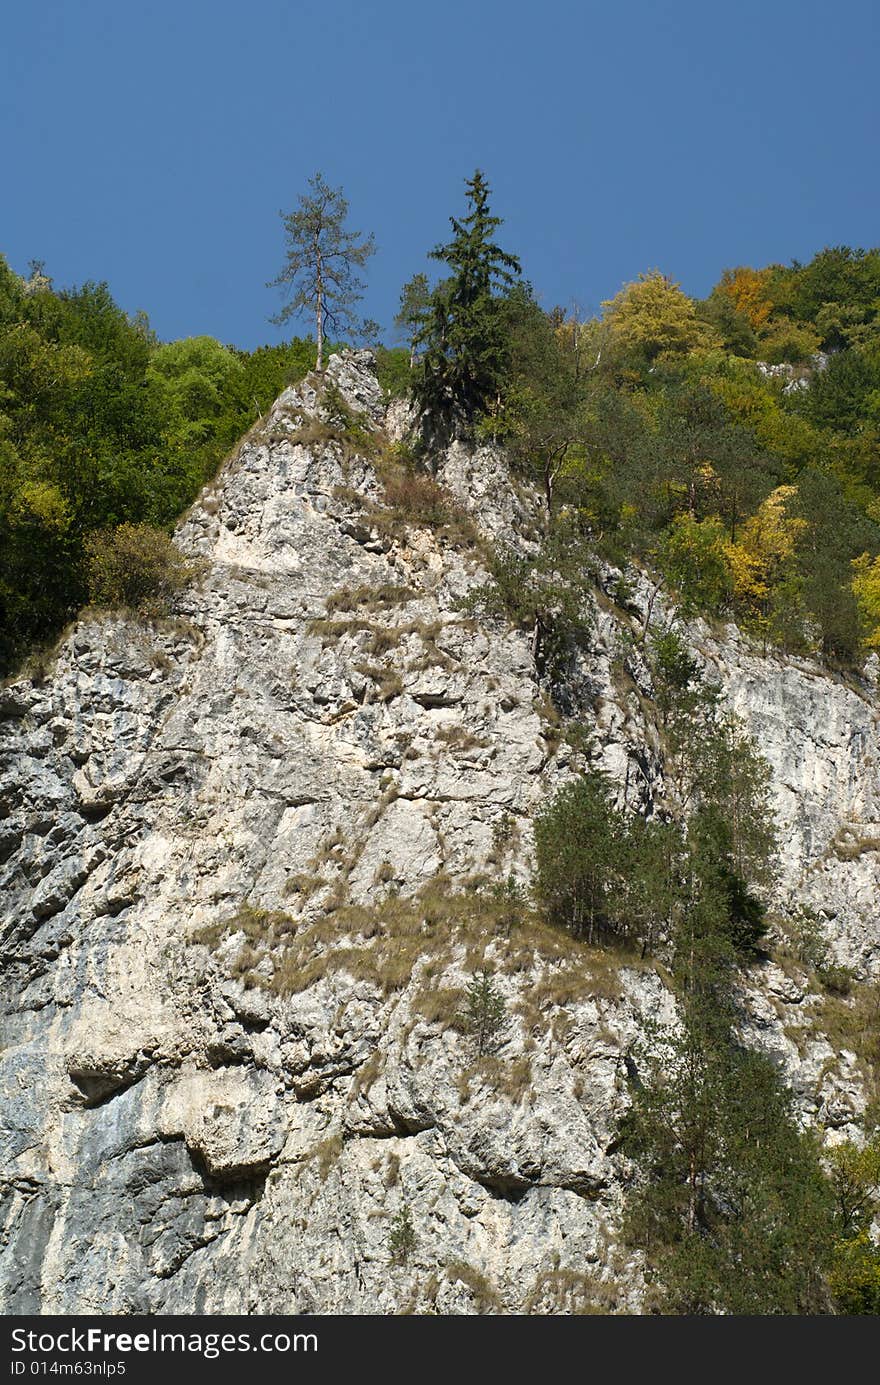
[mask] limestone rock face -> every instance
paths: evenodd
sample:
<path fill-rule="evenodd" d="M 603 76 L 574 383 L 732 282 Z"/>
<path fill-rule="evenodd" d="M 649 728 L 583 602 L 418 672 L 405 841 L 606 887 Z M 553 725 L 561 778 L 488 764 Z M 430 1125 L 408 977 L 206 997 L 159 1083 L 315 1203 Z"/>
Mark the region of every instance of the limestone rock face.
<path fill-rule="evenodd" d="M 487 579 L 467 524 L 493 543 L 528 543 L 528 510 L 494 449 L 450 448 L 435 476 L 462 508 L 444 534 L 391 511 L 369 440 L 385 416 L 369 353 L 330 359 L 325 379 L 289 389 L 179 526 L 177 543 L 205 569 L 169 619 L 148 627 L 114 615 L 84 618 L 61 646 L 51 678 L 0 689 L 0 862 L 5 1018 L 0 1068 L 1 1290 L 5 1312 L 566 1312 L 604 1302 L 639 1311 L 639 1263 L 615 1239 L 626 1172 L 614 1140 L 627 1099 L 626 1058 L 646 1013 L 673 1023 L 674 1003 L 651 967 L 607 968 L 546 935 L 527 940 L 498 920 L 481 932 L 478 903 L 494 883 L 512 898 L 529 877 L 531 816 L 573 765 L 536 680 L 529 635 L 466 615 L 466 595 Z M 872 688 L 837 681 L 807 662 L 757 657 L 732 627 L 723 640 L 696 624 L 691 639 L 771 763 L 780 826 L 782 891 L 822 912 L 839 961 L 867 972 L 880 967 L 878 700 Z M 638 688 L 648 678 L 607 602 L 577 680 L 583 713 L 626 802 L 649 803 L 663 772 Z M 769 962 L 754 982 L 754 1038 L 783 1062 L 807 1116 L 843 1133 L 865 1104 L 854 1059 L 816 1036 L 796 1045 L 791 1036 L 810 1000 Z M 491 966 L 508 1007 L 497 1053 L 480 1058 L 454 1017 L 470 977 Z M 405 1264 L 389 1265 L 390 1226 L 406 1205 L 417 1237 Z M 453 922 L 431 893 L 440 879 L 459 902 Z M 629 683 L 614 675 L 625 656 Z"/>
<path fill-rule="evenodd" d="M 859 685 L 834 677 L 806 661 L 752 653 L 732 626 L 724 643 L 695 636 L 705 651 L 708 670 L 723 684 L 730 706 L 742 717 L 772 769 L 780 836 L 778 863 L 783 886 L 789 897 L 808 904 L 825 918 L 839 961 L 873 973 L 880 969 L 880 700 L 871 681 Z"/>

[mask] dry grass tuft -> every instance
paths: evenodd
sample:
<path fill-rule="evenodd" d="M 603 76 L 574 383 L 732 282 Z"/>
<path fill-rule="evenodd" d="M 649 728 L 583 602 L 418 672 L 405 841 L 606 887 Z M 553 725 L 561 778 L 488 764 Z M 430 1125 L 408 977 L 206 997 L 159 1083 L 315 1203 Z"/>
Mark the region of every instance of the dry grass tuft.
<path fill-rule="evenodd" d="M 448 726 L 441 726 L 436 732 L 436 738 L 444 743 L 450 750 L 464 752 L 474 749 L 487 749 L 491 743 L 485 739 L 475 736 L 460 724 Z"/>
<path fill-rule="evenodd" d="M 839 828 L 830 844 L 830 849 L 839 861 L 850 862 L 859 859 L 862 855 L 872 852 L 880 852 L 880 834 L 859 832 L 854 825 L 846 825 Z"/>
<path fill-rule="evenodd" d="M 344 1146 L 344 1140 L 341 1132 L 336 1132 L 313 1147 L 306 1156 L 306 1162 L 316 1164 L 320 1181 L 324 1183 L 341 1158 Z"/>
<path fill-rule="evenodd" d="M 361 606 L 371 612 L 386 611 L 415 599 L 415 593 L 407 586 L 382 583 L 375 587 L 365 584 L 354 588 L 344 587 L 331 594 L 326 603 L 326 608 L 328 616 L 337 611 L 353 611 Z"/>
<path fill-rule="evenodd" d="M 478 1314 L 502 1313 L 504 1309 L 503 1302 L 488 1278 L 473 1266 L 463 1261 L 452 1261 L 447 1264 L 445 1272 L 450 1282 L 460 1282 L 468 1289 Z"/>
<path fill-rule="evenodd" d="M 538 1276 L 524 1307 L 525 1314 L 570 1315 L 608 1315 L 620 1311 L 622 1298 L 620 1287 L 615 1281 L 603 1281 L 594 1275 L 566 1269 L 555 1269 L 543 1273 Z"/>

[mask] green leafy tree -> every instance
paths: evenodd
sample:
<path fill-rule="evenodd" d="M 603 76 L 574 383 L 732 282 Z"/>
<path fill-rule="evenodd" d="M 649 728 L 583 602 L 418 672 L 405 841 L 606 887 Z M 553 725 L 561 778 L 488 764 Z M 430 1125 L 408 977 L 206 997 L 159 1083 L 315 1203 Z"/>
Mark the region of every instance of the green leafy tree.
<path fill-rule="evenodd" d="M 153 353 L 146 371 L 146 380 L 155 387 L 174 420 L 174 427 L 182 442 L 187 444 L 203 440 L 213 423 L 222 413 L 226 400 L 240 383 L 244 372 L 240 358 L 208 335 L 163 344 Z"/>
<path fill-rule="evenodd" d="M 880 298 L 880 249 L 856 249 L 846 246 L 824 247 L 807 265 L 795 261 L 790 268 L 775 267 L 769 280 L 769 289 L 776 311 L 803 323 L 818 324 L 822 310 L 832 306 L 856 311 L 863 321 L 869 321 L 876 315 Z M 826 314 L 821 344 L 825 350 L 838 350 L 849 344 L 844 323 Z"/>
<path fill-rule="evenodd" d="M 431 257 L 446 266 L 450 274 L 433 290 L 416 342 L 423 352 L 414 386 L 425 436 L 442 440 L 470 424 L 495 401 L 504 377 L 504 336 L 497 308 L 496 288 L 511 285 L 520 271 L 520 261 L 500 248 L 492 238 L 502 221 L 489 211 L 489 186 L 479 169 L 466 183 L 469 210 L 462 219 L 451 218 L 453 240 L 432 250 Z"/>
<path fill-rule="evenodd" d="M 384 392 L 391 398 L 405 398 L 409 395 L 412 381 L 412 366 L 410 362 L 410 352 L 400 347 L 388 348 L 380 345 L 375 348 L 377 377 Z"/>
<path fill-rule="evenodd" d="M 728 608 L 733 592 L 733 580 L 726 548 L 727 530 L 720 518 L 712 516 L 699 520 L 686 513 L 677 515 L 662 536 L 656 550 L 656 561 L 662 573 L 675 593 L 684 614 L 706 611 L 718 614 Z"/>
<path fill-rule="evenodd" d="M 58 328 L 66 343 L 81 346 L 95 361 L 111 366 L 129 379 L 140 381 L 157 341 L 145 313 L 140 312 L 131 317 L 115 303 L 107 283 L 87 282 L 80 287 L 61 291 L 57 298 L 63 308 Z"/>
<path fill-rule="evenodd" d="M 543 491 L 549 524 L 558 488 L 568 479 L 575 484 L 563 493 L 577 500 L 580 480 L 585 469 L 585 388 L 580 373 L 580 357 L 570 344 L 577 334 L 566 322 L 556 322 L 539 308 L 529 284 L 517 284 L 498 300 L 497 309 L 505 342 L 505 378 L 496 403 L 484 420 L 485 431 L 502 440 L 515 469 L 538 481 Z"/>
<path fill-rule="evenodd" d="M 29 645 L 46 641 L 69 605 L 72 584 L 70 574 L 73 546 L 70 535 L 71 519 L 69 507 L 50 466 L 44 459 L 28 459 L 0 435 L 0 670 L 10 670 Z"/>
<path fill-rule="evenodd" d="M 354 309 L 362 295 L 364 284 L 356 273 L 376 250 L 373 234 L 365 235 L 345 228 L 349 207 L 341 188 L 331 188 L 319 171 L 308 182 L 311 193 L 301 194 L 297 208 L 289 213 L 280 213 L 284 227 L 286 255 L 282 270 L 269 286 L 278 287 L 287 295 L 287 303 L 272 320 L 280 324 L 303 314 L 312 314 L 315 320 L 317 349 L 316 369 L 322 370 L 325 335 L 329 329 L 336 333 L 357 327 Z"/>
<path fill-rule="evenodd" d="M 632 354 L 649 365 L 661 357 L 719 345 L 720 339 L 712 327 L 698 316 L 695 302 L 684 293 L 681 288 L 657 269 L 640 275 L 637 280 L 627 285 L 611 300 L 603 304 L 612 340 L 619 351 Z"/>

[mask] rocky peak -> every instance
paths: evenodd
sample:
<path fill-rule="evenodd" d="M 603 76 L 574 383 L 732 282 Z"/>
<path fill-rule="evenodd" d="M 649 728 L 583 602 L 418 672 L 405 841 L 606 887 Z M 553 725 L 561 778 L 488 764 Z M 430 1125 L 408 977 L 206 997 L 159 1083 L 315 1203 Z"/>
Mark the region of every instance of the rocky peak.
<path fill-rule="evenodd" d="M 546 794 L 572 772 L 572 755 L 535 673 L 529 634 L 467 616 L 462 599 L 485 579 L 484 544 L 523 541 L 529 514 L 496 449 L 453 446 L 437 463 L 427 522 L 418 518 L 427 493 L 396 470 L 370 352 L 345 352 L 283 395 L 180 524 L 176 542 L 206 568 L 171 618 L 145 627 L 118 615 L 86 616 L 63 643 L 47 680 L 15 682 L 0 695 L 5 1031 L 2 1055 L 5 1309 L 17 1312 L 569 1311 L 596 1302 L 638 1307 L 639 1261 L 615 1245 L 623 1175 L 612 1132 L 626 1101 L 625 1056 L 646 1012 L 671 1018 L 675 1007 L 651 966 L 615 966 L 555 934 L 511 929 L 510 904 L 530 873 L 530 819 Z M 771 763 L 781 828 L 783 890 L 814 902 L 832 926 L 840 959 L 869 970 L 880 958 L 876 909 L 880 830 L 877 696 L 798 660 L 758 657 L 731 627 L 722 639 L 697 623 L 690 636 Z M 651 683 L 626 637 L 627 615 L 604 600 L 577 679 L 604 762 L 630 803 L 661 770 L 646 705 Z M 854 1057 L 796 1029 L 806 1007 L 784 978 L 769 970 L 755 994 L 755 1040 L 780 1055 L 809 1117 L 843 1131 L 864 1106 Z M 507 999 L 508 1026 L 497 1057 L 476 1062 L 454 1017 L 469 976 L 488 965 Z M 417 1229 L 412 1259 L 389 1273 L 389 1226 L 405 1204 Z"/>

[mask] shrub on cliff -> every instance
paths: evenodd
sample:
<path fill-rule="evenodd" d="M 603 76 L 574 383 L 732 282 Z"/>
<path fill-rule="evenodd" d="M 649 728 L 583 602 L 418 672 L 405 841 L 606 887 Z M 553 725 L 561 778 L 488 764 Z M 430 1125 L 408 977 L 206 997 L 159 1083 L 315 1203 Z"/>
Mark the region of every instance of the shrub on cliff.
<path fill-rule="evenodd" d="M 392 1223 L 389 1239 L 389 1258 L 392 1264 L 403 1265 L 407 1263 L 417 1244 L 417 1238 L 412 1217 L 408 1203 L 404 1201 L 401 1205 Z"/>
<path fill-rule="evenodd" d="M 94 605 L 128 608 L 148 618 L 167 612 L 172 598 L 194 575 L 194 565 L 187 562 L 164 532 L 147 524 L 122 524 L 114 529 L 102 530 L 91 535 L 86 542 L 89 596 Z"/>
<path fill-rule="evenodd" d="M 465 994 L 463 1007 L 457 1018 L 459 1026 L 470 1038 L 477 1056 L 482 1057 L 495 1051 L 501 1043 L 506 1022 L 507 1006 L 503 995 L 494 984 L 491 970 L 484 969 L 472 977 Z"/>

